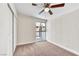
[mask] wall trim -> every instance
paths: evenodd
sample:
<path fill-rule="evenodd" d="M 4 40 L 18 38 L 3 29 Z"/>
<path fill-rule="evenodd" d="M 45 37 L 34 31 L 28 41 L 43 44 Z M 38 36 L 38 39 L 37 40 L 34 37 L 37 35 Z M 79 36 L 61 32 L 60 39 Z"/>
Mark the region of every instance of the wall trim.
<path fill-rule="evenodd" d="M 70 49 L 60 44 L 53 42 L 49 40 L 46 40 L 49 42 L 63 49 L 65 49 L 65 50 L 70 52 L 78 56 L 79 56 L 79 53 L 76 51 L 72 49 Z"/>
<path fill-rule="evenodd" d="M 7 5 L 12 14 L 12 56 L 15 50 L 16 46 L 14 48 L 14 14 L 13 9 L 12 9 L 10 4 L 8 2 Z"/>
<path fill-rule="evenodd" d="M 21 43 L 17 43 L 16 46 L 28 44 L 35 43 L 37 41 L 33 41 L 31 42 Z"/>

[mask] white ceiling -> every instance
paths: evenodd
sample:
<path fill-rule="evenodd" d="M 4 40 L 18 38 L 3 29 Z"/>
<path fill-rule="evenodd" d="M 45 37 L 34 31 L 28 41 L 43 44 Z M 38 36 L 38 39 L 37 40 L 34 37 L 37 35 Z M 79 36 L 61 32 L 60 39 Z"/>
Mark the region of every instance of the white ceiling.
<path fill-rule="evenodd" d="M 53 8 L 51 9 L 53 13 L 53 15 L 49 15 L 48 13 L 44 12 L 39 15 L 39 13 L 43 8 L 41 3 L 39 4 L 38 2 L 38 6 L 32 6 L 32 4 L 30 3 L 15 3 L 15 7 L 18 13 L 22 13 L 22 14 L 35 17 L 39 18 L 44 19 L 54 18 L 59 16 L 70 12 L 75 10 L 79 9 L 79 3 L 65 3 L 65 6 L 61 8 Z"/>

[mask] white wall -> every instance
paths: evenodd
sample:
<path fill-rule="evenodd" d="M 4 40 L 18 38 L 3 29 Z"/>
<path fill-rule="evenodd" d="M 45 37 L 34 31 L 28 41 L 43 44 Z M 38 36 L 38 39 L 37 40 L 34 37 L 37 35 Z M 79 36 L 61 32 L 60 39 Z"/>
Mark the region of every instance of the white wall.
<path fill-rule="evenodd" d="M 13 53 L 16 47 L 16 39 L 18 39 L 16 37 L 18 37 L 16 36 L 16 17 L 14 16 L 14 31 L 13 31 L 13 29 L 12 29 L 13 27 L 12 27 L 12 24 L 13 24 L 12 13 L 9 7 L 9 8 L 7 3 L 0 3 L 0 55 L 13 55 Z M 14 36 L 14 39 L 12 39 L 13 37 L 12 36 L 13 36 L 13 32 L 15 32 L 14 34 L 15 34 Z M 11 6 L 12 7 L 12 6 Z M 12 31 L 13 31 L 13 32 Z"/>
<path fill-rule="evenodd" d="M 70 13 L 63 15 L 54 19 L 52 19 L 48 22 L 50 22 L 50 27 L 47 33 L 50 33 L 51 36 L 50 39 L 47 38 L 48 41 L 53 42 L 54 42 L 63 46 L 70 49 L 75 51 L 78 52 L 79 52 L 79 10 L 75 10 L 77 11 L 74 11 Z M 50 30 L 50 28 L 51 28 L 51 29 Z"/>
<path fill-rule="evenodd" d="M 46 40 L 52 39 L 51 38 L 51 20 L 48 20 L 46 24 Z"/>
<path fill-rule="evenodd" d="M 17 33 L 18 36 L 17 45 L 25 44 L 35 42 L 36 41 L 35 34 L 36 34 L 35 31 L 35 23 L 34 18 L 20 14 L 19 13 L 18 18 L 17 28 L 18 34 Z"/>
<path fill-rule="evenodd" d="M 12 36 L 12 26 L 11 28 L 12 20 L 12 14 L 7 5 L 8 4 L 2 4 L 4 3 L 0 4 L 0 55 L 5 55 L 9 54 L 10 48 L 11 50 L 10 45 L 12 45 L 8 42 L 11 42 Z M 9 44 L 9 45 L 8 46 L 8 44 Z"/>

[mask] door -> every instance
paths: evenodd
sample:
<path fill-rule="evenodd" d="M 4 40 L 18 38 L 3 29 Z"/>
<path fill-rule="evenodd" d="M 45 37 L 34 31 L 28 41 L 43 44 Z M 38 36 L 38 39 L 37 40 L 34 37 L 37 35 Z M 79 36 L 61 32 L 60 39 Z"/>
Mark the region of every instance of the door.
<path fill-rule="evenodd" d="M 44 22 L 36 22 L 36 40 L 38 41 L 42 41 L 46 40 L 46 23 Z"/>

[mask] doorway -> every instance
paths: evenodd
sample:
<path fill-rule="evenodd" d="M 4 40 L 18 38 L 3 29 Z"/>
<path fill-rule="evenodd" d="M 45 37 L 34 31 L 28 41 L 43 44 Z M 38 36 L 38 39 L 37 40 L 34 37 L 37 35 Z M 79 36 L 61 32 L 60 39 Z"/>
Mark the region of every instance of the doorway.
<path fill-rule="evenodd" d="M 45 41 L 46 39 L 46 22 L 36 22 L 36 41 Z"/>

